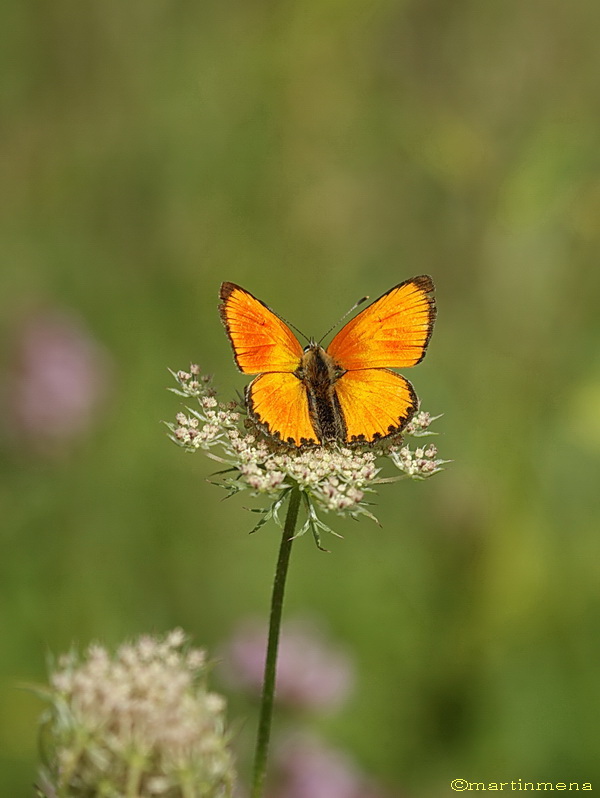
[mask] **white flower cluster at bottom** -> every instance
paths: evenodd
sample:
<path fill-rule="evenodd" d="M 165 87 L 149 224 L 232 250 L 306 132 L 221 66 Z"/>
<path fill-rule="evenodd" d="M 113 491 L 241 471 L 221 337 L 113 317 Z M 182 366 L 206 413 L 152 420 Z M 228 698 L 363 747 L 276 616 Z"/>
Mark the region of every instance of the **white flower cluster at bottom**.
<path fill-rule="evenodd" d="M 48 741 L 48 762 L 41 774 L 40 788 L 48 795 L 67 795 L 72 798 L 94 795 L 137 795 L 152 798 L 184 798 L 189 795 L 201 795 L 207 798 L 230 798 L 233 790 L 234 770 L 224 723 L 225 702 L 221 696 L 207 691 L 205 684 L 205 655 L 201 650 L 188 648 L 184 631 L 177 629 L 162 638 L 143 636 L 133 643 L 123 644 L 113 656 L 101 645 L 91 645 L 83 658 L 73 653 L 62 656 L 50 679 L 51 688 L 47 695 L 51 703 L 45 725 Z"/>

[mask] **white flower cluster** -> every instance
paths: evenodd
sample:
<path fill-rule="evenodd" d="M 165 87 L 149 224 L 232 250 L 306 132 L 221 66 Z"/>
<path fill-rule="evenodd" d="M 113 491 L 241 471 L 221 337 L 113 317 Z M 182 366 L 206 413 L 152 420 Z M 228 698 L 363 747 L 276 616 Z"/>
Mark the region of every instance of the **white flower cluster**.
<path fill-rule="evenodd" d="M 186 646 L 187 640 L 182 630 L 176 629 L 163 638 L 144 636 L 132 643 L 122 645 L 113 656 L 101 645 L 91 645 L 83 658 L 71 653 L 60 658 L 57 671 L 51 675 L 49 696 L 51 704 L 46 730 L 52 748 L 47 766 L 42 774 L 42 787 L 46 793 L 76 798 L 93 795 L 135 796 L 139 798 L 185 798 L 192 795 L 210 798 L 230 798 L 233 790 L 234 773 L 224 725 L 225 702 L 221 696 L 207 691 L 204 682 L 206 665 L 204 652 Z"/>
<path fill-rule="evenodd" d="M 225 443 L 229 433 L 236 429 L 241 415 L 234 410 L 234 406 L 220 406 L 215 397 L 215 392 L 210 383 L 210 376 L 200 375 L 198 366 L 192 365 L 189 372 L 181 371 L 176 373 L 171 372 L 178 382 L 180 389 L 170 389 L 181 396 L 198 399 L 199 409 L 189 409 L 190 416 L 179 412 L 176 417 L 176 425 L 169 424 L 173 439 L 185 448 L 191 451 L 201 448 L 210 448 L 219 444 Z"/>
<path fill-rule="evenodd" d="M 436 448 L 432 443 L 425 448 L 417 448 L 414 452 L 407 446 L 390 451 L 390 458 L 395 465 L 408 476 L 417 479 L 424 479 L 431 475 L 440 471 L 443 463 L 448 461 L 443 461 L 436 459 L 437 453 Z"/>
<path fill-rule="evenodd" d="M 434 416 L 425 411 L 418 411 L 412 418 L 404 430 L 404 434 L 419 437 L 434 434 L 429 429 L 430 424 L 441 417 L 440 415 Z"/>
<path fill-rule="evenodd" d="M 298 485 L 303 492 L 312 496 L 324 509 L 342 512 L 357 505 L 363 498 L 365 486 L 374 479 L 379 470 L 375 466 L 375 455 L 371 452 L 354 452 L 346 448 L 312 447 L 308 449 L 272 451 L 262 442 L 256 442 L 253 435 L 240 436 L 233 433 L 232 444 L 240 458 L 239 469 L 243 478 L 254 491 L 261 493 L 279 492 L 283 486 L 291 486 L 292 482 Z"/>
<path fill-rule="evenodd" d="M 181 371 L 173 374 L 179 386 L 172 391 L 183 397 L 197 399 L 198 406 L 177 414 L 175 423 L 168 424 L 171 439 L 188 451 L 207 450 L 208 456 L 228 466 L 221 483 L 233 494 L 244 489 L 277 497 L 258 526 L 271 517 L 278 521 L 277 512 L 287 492 L 296 485 L 300 488 L 307 506 L 308 518 L 299 535 L 310 528 L 318 539 L 318 529 L 332 531 L 317 518 L 313 504 L 324 510 L 353 516 L 366 515 L 372 517 L 364 500 L 365 492 L 374 490 L 374 485 L 395 479 L 380 479 L 377 458 L 387 457 L 407 477 L 422 479 L 439 471 L 444 461 L 436 459 L 437 450 L 432 446 L 413 452 L 398 439 L 390 441 L 385 439 L 374 446 L 365 445 L 350 448 L 338 445 L 293 448 L 267 439 L 253 428 L 242 431 L 239 424 L 243 410 L 235 405 L 222 405 L 217 402 L 209 379 L 200 376 L 199 366 L 191 366 L 189 372 Z M 417 412 L 404 433 L 416 436 L 432 435 L 428 427 L 436 418 L 425 412 Z M 218 456 L 213 450 L 216 446 L 221 450 Z"/>

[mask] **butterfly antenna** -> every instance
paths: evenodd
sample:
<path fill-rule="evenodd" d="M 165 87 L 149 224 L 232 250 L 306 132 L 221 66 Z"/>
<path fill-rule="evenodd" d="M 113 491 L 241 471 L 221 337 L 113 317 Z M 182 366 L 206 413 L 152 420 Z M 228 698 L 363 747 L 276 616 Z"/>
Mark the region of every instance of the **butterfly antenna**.
<path fill-rule="evenodd" d="M 309 337 L 307 336 L 294 325 L 288 321 L 283 317 L 279 314 L 271 310 L 278 318 L 288 326 L 294 330 L 302 337 L 308 342 L 310 343 Z"/>
<path fill-rule="evenodd" d="M 321 338 L 318 343 L 320 345 L 323 340 L 349 315 L 355 311 L 359 306 L 369 299 L 369 296 L 367 295 L 358 300 Z"/>

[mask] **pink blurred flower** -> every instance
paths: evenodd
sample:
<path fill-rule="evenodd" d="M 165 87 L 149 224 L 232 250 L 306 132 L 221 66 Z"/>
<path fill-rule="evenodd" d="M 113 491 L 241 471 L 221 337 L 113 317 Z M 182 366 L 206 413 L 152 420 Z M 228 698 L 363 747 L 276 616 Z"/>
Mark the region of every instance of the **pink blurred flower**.
<path fill-rule="evenodd" d="M 348 696 L 354 680 L 353 668 L 349 657 L 326 640 L 322 632 L 312 623 L 296 621 L 284 626 L 281 633 L 277 668 L 276 699 L 293 707 L 312 709 L 330 709 L 339 706 Z M 259 694 L 262 688 L 267 638 L 263 625 L 255 622 L 246 622 L 235 634 L 227 646 L 224 657 L 230 683 Z"/>
<path fill-rule="evenodd" d="M 13 367 L 6 389 L 7 408 L 13 435 L 27 438 L 27 444 L 42 449 L 63 444 L 77 437 L 88 429 L 107 393 L 108 379 L 108 358 L 104 350 L 89 334 L 80 323 L 68 314 L 54 310 L 40 312 L 27 320 L 18 333 L 13 359 Z"/>
<path fill-rule="evenodd" d="M 382 792 L 364 775 L 350 757 L 343 752 L 328 747 L 318 740 L 310 737 L 299 736 L 290 739 L 278 750 L 276 766 L 278 770 L 277 786 L 270 794 L 270 798 L 386 798 Z"/>

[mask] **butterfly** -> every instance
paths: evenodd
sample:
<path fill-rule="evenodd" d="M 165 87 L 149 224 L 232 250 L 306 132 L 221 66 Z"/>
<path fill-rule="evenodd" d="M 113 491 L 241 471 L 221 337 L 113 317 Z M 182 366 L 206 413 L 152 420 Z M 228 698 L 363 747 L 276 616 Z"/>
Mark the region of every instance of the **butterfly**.
<path fill-rule="evenodd" d="M 418 408 L 418 400 L 410 381 L 390 369 L 414 366 L 423 359 L 430 339 L 436 314 L 433 292 L 434 284 L 429 276 L 423 274 L 396 285 L 346 323 L 325 349 L 313 340 L 304 348 L 286 323 L 262 302 L 240 286 L 230 282 L 221 284 L 219 311 L 231 343 L 238 368 L 245 374 L 259 374 L 245 389 L 248 414 L 262 431 L 272 438 L 294 447 L 328 444 L 335 441 L 346 444 L 374 442 L 401 432 Z"/>

